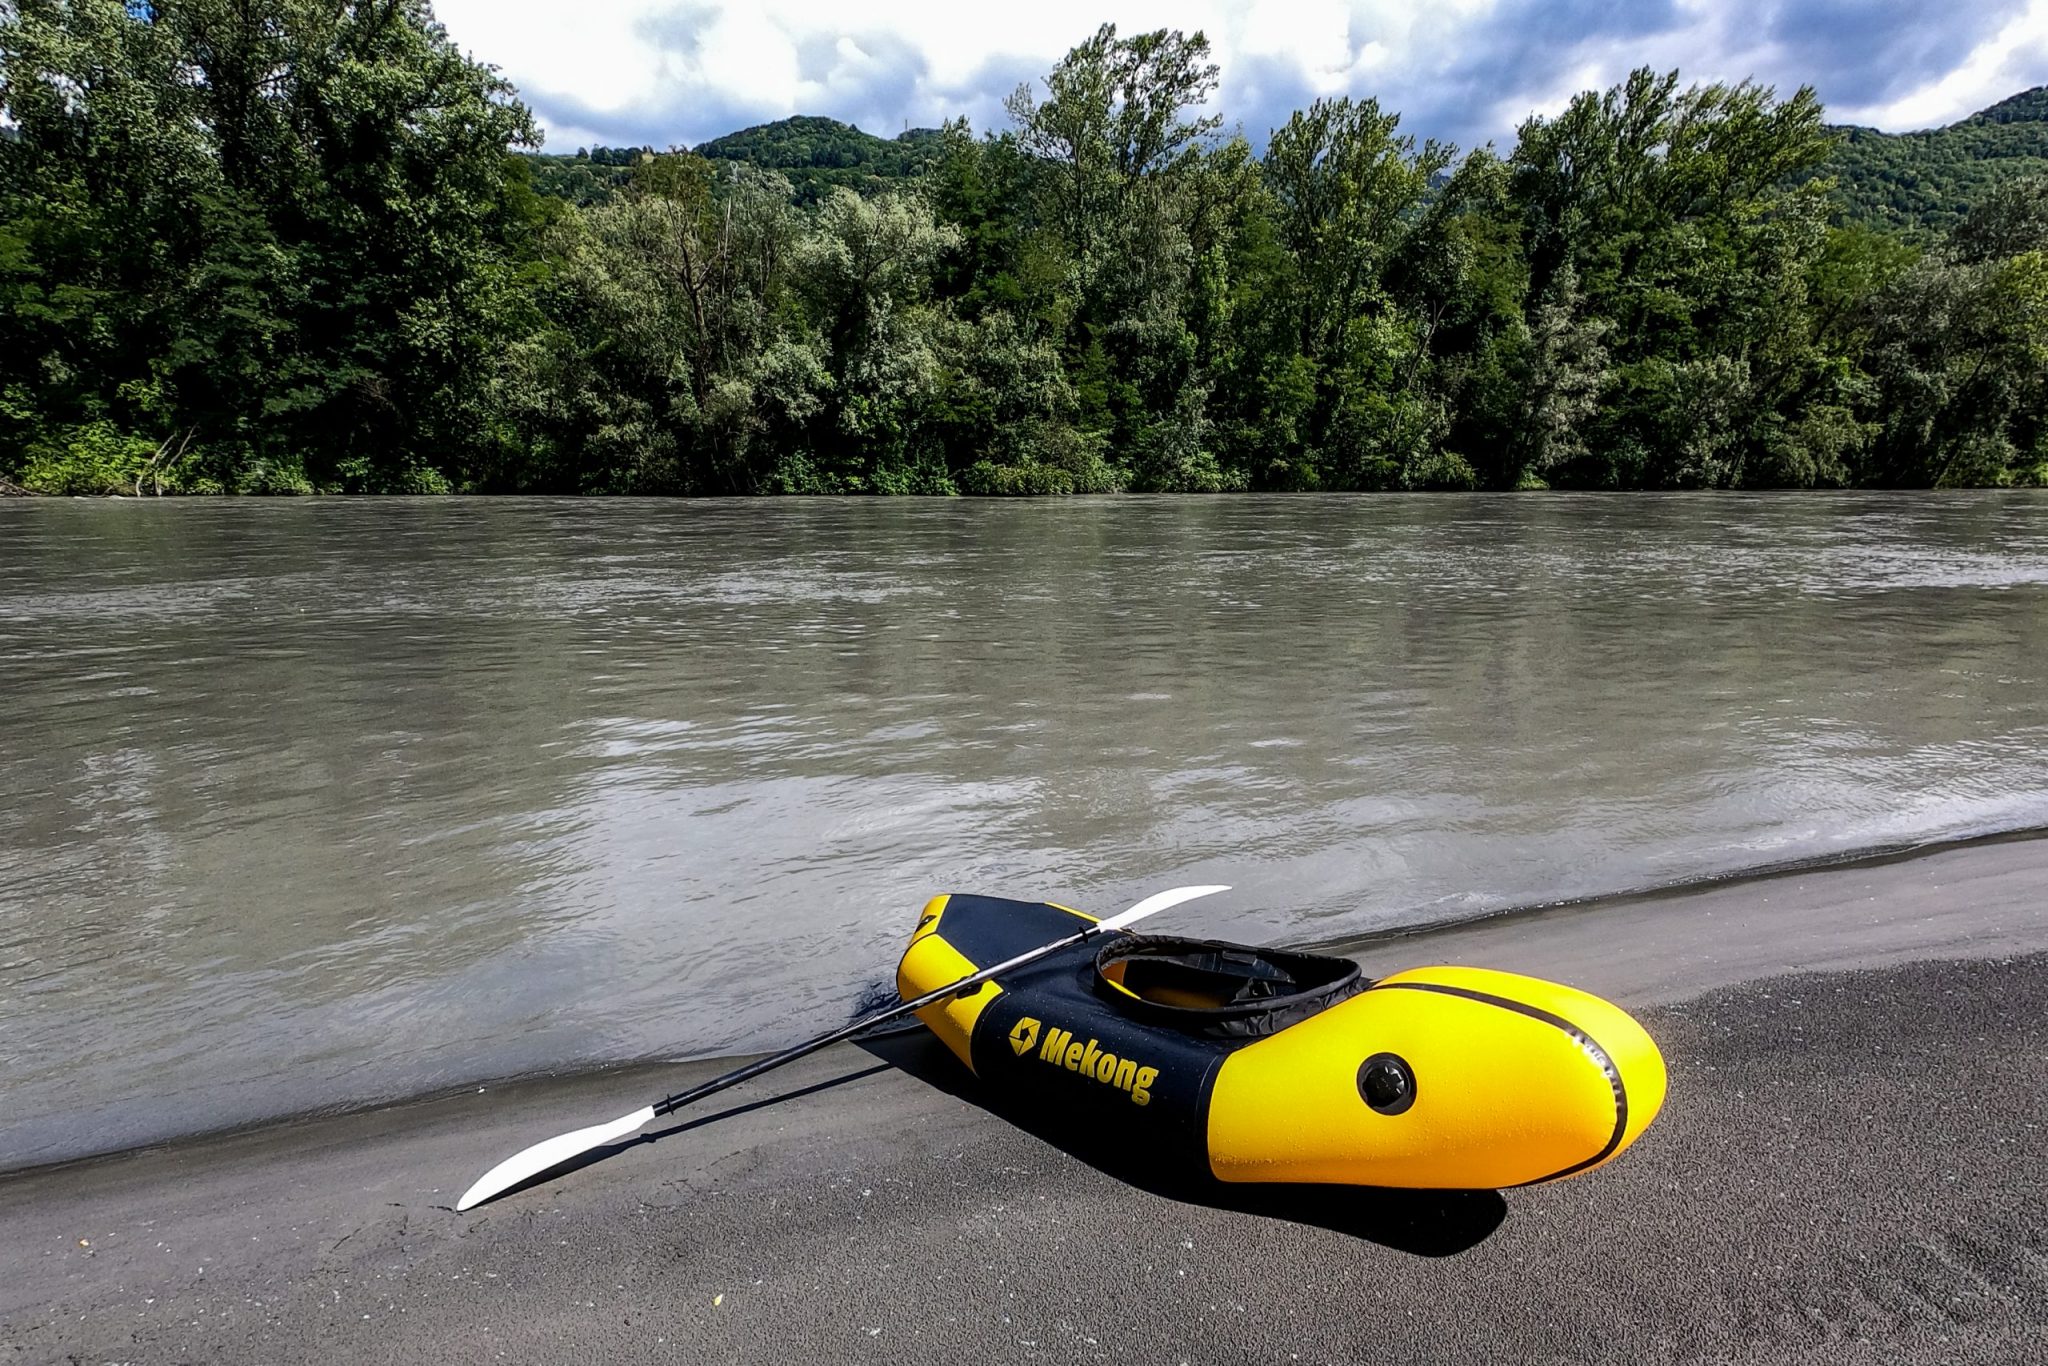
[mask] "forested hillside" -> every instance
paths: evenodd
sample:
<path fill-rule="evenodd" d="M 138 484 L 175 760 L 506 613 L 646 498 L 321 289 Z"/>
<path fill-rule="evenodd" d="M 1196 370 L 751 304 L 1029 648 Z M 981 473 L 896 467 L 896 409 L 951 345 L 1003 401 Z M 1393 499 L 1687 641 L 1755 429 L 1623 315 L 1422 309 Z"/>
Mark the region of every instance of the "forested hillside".
<path fill-rule="evenodd" d="M 785 174 L 802 202 L 815 203 L 831 188 L 846 188 L 869 194 L 920 174 L 940 152 L 942 138 L 938 129 L 913 129 L 886 140 L 826 117 L 798 116 L 736 132 L 698 145 L 692 151 L 712 162 L 741 163 Z"/>
<path fill-rule="evenodd" d="M 1505 155 L 1419 142 L 1373 100 L 1319 99 L 1254 147 L 1201 113 L 1219 78 L 1201 34 L 1099 30 L 1008 103 L 1006 127 L 879 139 L 825 120 L 787 120 L 684 152 L 608 149 L 542 162 L 531 116 L 501 77 L 462 56 L 420 0 L 25 0 L 0 12 L 0 240 L 0 477 L 41 492 L 547 491 L 699 494 L 1764 487 L 2048 483 L 2048 180 L 2004 178 L 1950 228 L 1913 241 L 1848 222 L 1815 175 L 1839 152 L 1816 97 L 1644 71 L 1523 125 Z"/>
<path fill-rule="evenodd" d="M 2048 87 L 2039 87 L 2011 97 L 1956 124 L 1933 130 L 1896 134 L 1860 127 L 1838 128 L 1843 142 L 1818 170 L 1838 180 L 1837 194 L 1847 221 L 1898 232 L 1922 242 L 1957 225 L 1997 184 L 2015 177 L 2048 173 Z"/>
<path fill-rule="evenodd" d="M 691 151 L 710 162 L 747 165 L 784 174 L 800 204 L 814 205 L 833 187 L 871 195 L 920 175 L 940 147 L 941 133 L 934 129 L 911 129 L 892 140 L 873 136 L 853 126 L 823 117 L 797 116 L 734 132 L 695 146 Z M 607 200 L 627 183 L 631 166 L 658 153 L 653 147 L 617 148 L 599 146 L 567 154 L 533 154 L 535 189 L 586 206 Z"/>

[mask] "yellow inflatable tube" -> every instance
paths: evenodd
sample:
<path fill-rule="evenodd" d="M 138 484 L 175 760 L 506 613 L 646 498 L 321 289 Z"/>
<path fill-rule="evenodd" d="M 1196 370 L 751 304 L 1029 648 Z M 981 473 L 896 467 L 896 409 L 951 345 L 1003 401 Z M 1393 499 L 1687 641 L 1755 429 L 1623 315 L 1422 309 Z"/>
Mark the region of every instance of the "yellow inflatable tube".
<path fill-rule="evenodd" d="M 928 1026 L 986 1083 L 1051 1117 L 1098 1129 L 1112 1127 L 1162 1162 L 1228 1182 L 1332 1183 L 1415 1188 L 1499 1188 L 1563 1179 L 1609 1162 L 1639 1137 L 1663 1105 L 1667 1075 L 1657 1046 L 1631 1016 L 1596 996 L 1536 978 L 1470 967 L 1426 967 L 1367 982 L 1349 960 L 1118 933 L 1028 966 L 919 1014 Z M 898 989 L 907 1000 L 1074 931 L 1088 919 L 1064 907 L 954 895 L 929 904 L 899 970 Z"/>

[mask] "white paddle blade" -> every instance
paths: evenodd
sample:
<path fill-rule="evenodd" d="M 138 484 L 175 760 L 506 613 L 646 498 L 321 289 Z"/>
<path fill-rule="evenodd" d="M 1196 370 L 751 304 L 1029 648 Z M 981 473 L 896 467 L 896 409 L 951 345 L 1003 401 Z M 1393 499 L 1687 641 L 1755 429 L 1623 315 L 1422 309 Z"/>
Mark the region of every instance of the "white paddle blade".
<path fill-rule="evenodd" d="M 1099 922 L 1098 929 L 1102 931 L 1118 930 L 1171 907 L 1190 900 L 1231 890 L 1229 886 L 1210 885 L 1175 888 L 1160 892 L 1139 902 L 1117 915 Z"/>
<path fill-rule="evenodd" d="M 458 1200 L 454 1209 L 463 1211 L 575 1158 L 585 1152 L 630 1136 L 656 1117 L 656 1110 L 650 1106 L 611 1122 L 563 1134 L 524 1149 L 486 1172 Z"/>

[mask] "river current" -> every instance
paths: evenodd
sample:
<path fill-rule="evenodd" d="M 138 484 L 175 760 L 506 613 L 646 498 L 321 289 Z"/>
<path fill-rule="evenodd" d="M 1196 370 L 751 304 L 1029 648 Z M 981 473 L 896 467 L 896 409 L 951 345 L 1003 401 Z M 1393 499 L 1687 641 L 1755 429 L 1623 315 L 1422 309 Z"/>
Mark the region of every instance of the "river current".
<path fill-rule="evenodd" d="M 2020 493 L 1820 495 L 1569 495 L 671 502 L 506 500 L 0 501 L 0 1168 L 549 1068 L 766 1049 L 841 1023 L 883 990 L 921 904 L 947 889 L 1043 898 L 1105 913 L 1170 884 L 1223 881 L 1237 890 L 1172 914 L 1171 930 L 1297 945 L 1892 845 L 2048 824 L 2048 496 Z"/>

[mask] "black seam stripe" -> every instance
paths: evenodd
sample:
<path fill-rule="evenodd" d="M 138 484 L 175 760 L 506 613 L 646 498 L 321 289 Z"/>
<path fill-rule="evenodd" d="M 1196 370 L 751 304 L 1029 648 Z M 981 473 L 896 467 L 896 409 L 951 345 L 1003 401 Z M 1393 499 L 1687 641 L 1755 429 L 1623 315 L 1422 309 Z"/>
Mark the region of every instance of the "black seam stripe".
<path fill-rule="evenodd" d="M 1521 1184 L 1532 1185 L 1565 1177 L 1600 1163 L 1617 1149 L 1626 1130 L 1628 1118 L 1627 1097 L 1621 1076 L 1608 1053 L 1586 1032 L 1562 1017 L 1524 1003 L 1465 988 L 1430 983 L 1381 981 L 1373 989 L 1397 988 L 1434 992 L 1506 1009 L 1546 1023 L 1568 1034 L 1595 1060 L 1609 1080 L 1616 1106 L 1616 1123 L 1607 1143 L 1591 1158 L 1548 1175 Z"/>

